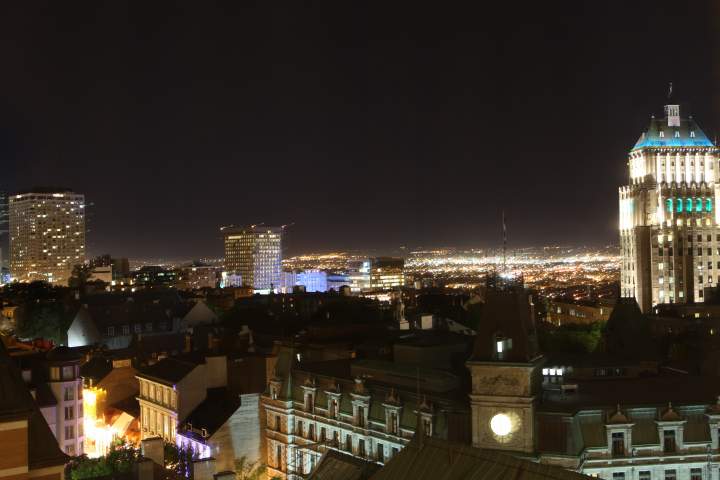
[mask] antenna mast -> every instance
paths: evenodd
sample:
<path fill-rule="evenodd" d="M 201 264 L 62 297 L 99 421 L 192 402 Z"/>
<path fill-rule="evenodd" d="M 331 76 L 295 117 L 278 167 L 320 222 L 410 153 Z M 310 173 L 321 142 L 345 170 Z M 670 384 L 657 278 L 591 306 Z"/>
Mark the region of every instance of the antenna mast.
<path fill-rule="evenodd" d="M 507 232 L 505 216 L 505 212 L 503 209 L 502 214 L 502 226 L 503 244 L 502 248 L 503 254 L 503 260 L 502 267 L 504 274 L 507 270 L 506 261 L 507 234 Z"/>

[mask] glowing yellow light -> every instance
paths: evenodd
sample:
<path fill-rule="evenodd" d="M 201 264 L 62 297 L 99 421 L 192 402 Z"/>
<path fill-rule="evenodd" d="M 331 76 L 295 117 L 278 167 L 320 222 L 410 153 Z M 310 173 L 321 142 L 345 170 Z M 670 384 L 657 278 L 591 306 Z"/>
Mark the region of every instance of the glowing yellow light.
<path fill-rule="evenodd" d="M 509 434 L 512 428 L 512 422 L 509 416 L 505 414 L 500 413 L 492 417 L 490 424 L 491 429 L 496 435 L 501 436 L 505 436 Z"/>

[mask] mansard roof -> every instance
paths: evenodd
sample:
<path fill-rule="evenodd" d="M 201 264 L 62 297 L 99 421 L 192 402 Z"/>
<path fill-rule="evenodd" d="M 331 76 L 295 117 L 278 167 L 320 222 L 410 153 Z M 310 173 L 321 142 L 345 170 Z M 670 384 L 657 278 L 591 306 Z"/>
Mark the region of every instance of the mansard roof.
<path fill-rule="evenodd" d="M 435 438 L 416 438 L 391 459 L 379 472 L 372 476 L 370 480 L 383 480 L 387 479 L 400 480 L 407 479 L 418 480 L 444 478 L 449 480 L 460 479 L 490 480 L 511 478 L 518 480 L 551 479 L 566 480 L 591 478 L 556 466 L 537 463 L 500 452 L 480 449 Z"/>
<path fill-rule="evenodd" d="M 692 117 L 684 118 L 680 118 L 680 126 L 668 126 L 668 121 L 667 117 L 659 118 L 652 117 L 648 127 L 641 135 L 632 150 L 637 150 L 650 147 L 713 147 L 714 145 L 700 128 Z"/>

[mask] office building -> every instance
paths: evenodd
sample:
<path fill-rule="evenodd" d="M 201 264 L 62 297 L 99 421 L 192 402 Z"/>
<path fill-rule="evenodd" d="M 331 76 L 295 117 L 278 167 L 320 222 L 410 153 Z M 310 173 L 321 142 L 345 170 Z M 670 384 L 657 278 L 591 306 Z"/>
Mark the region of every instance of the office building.
<path fill-rule="evenodd" d="M 256 290 L 268 291 L 278 289 L 280 285 L 282 251 L 281 247 L 283 227 L 252 226 L 244 227 L 223 227 L 221 230 L 224 236 L 225 260 L 225 270 L 230 274 L 235 274 L 240 276 L 243 286 L 251 287 Z"/>
<path fill-rule="evenodd" d="M 653 118 L 629 154 L 629 185 L 619 188 L 619 224 L 622 255 L 621 276 L 621 296 L 635 298 L 643 312 L 649 313 L 653 305 L 663 303 L 703 302 L 704 288 L 716 285 L 720 266 L 720 218 L 716 206 L 718 190 L 718 149 L 706 136 L 691 116 L 681 117 L 680 105 L 665 105 L 665 115 L 661 118 Z"/>
<path fill-rule="evenodd" d="M 25 282 L 41 280 L 60 285 L 67 285 L 74 266 L 85 261 L 85 196 L 65 189 L 44 189 L 40 188 L 10 196 L 9 201 L 10 259 L 11 274 L 16 281 Z"/>
<path fill-rule="evenodd" d="M 398 288 L 404 286 L 405 282 L 404 273 L 404 261 L 402 258 L 382 257 L 377 257 L 370 260 L 370 289 L 381 289 L 381 290 Z"/>

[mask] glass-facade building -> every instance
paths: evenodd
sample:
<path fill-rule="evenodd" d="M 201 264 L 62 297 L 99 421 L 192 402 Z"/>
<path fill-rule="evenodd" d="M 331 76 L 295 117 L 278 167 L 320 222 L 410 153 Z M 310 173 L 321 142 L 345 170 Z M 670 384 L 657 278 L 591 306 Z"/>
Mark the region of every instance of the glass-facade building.
<path fill-rule="evenodd" d="M 282 227 L 249 226 L 247 227 L 225 227 L 221 228 L 224 238 L 225 260 L 225 270 L 228 274 L 239 275 L 243 286 L 250 287 L 256 290 L 274 290 L 280 287 L 282 251 Z"/>
<path fill-rule="evenodd" d="M 41 280 L 60 285 L 67 285 L 74 266 L 85 262 L 85 200 L 84 195 L 61 189 L 37 189 L 32 191 L 11 195 L 8 200 L 10 248 L 10 268 L 13 279 L 22 282 Z"/>

